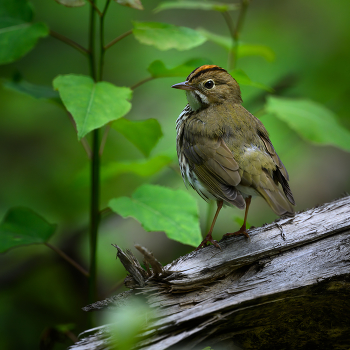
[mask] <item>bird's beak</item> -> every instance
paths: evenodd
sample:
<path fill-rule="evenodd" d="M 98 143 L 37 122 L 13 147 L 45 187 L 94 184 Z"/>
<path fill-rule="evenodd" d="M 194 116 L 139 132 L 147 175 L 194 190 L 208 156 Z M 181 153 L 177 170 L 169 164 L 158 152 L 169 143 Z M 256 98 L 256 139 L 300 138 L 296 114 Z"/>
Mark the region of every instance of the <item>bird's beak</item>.
<path fill-rule="evenodd" d="M 172 88 L 180 89 L 185 90 L 194 90 L 194 87 L 190 85 L 189 85 L 187 81 L 179 83 L 178 83 L 172 86 Z"/>

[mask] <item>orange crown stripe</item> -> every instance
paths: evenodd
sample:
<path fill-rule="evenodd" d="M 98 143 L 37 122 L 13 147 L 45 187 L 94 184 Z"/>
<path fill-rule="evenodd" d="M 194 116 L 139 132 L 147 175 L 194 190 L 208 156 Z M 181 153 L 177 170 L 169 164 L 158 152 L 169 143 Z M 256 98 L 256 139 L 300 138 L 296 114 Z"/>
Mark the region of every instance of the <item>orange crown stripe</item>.
<path fill-rule="evenodd" d="M 189 82 L 195 78 L 206 72 L 216 70 L 221 70 L 226 72 L 226 70 L 216 65 L 204 65 L 197 68 L 192 72 L 190 74 L 187 78 L 186 80 Z"/>

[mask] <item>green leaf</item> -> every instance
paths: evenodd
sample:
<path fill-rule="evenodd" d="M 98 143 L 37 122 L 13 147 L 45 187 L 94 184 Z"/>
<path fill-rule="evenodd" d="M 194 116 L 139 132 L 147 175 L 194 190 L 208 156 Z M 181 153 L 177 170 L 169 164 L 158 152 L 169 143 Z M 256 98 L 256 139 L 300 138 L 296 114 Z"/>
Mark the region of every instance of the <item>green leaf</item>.
<path fill-rule="evenodd" d="M 122 134 L 132 143 L 147 157 L 163 135 L 159 122 L 155 119 L 140 120 L 134 121 L 123 118 L 121 118 L 111 124 L 113 128 Z"/>
<path fill-rule="evenodd" d="M 228 50 L 231 50 L 233 47 L 233 41 L 231 37 L 219 35 L 214 33 L 210 32 L 203 28 L 199 28 L 198 31 L 199 32 L 207 38 L 207 40 L 211 41 L 223 47 Z"/>
<path fill-rule="evenodd" d="M 263 84 L 257 82 L 253 82 L 243 70 L 239 69 L 236 69 L 230 73 L 235 80 L 241 85 L 253 86 L 254 87 L 262 89 L 267 91 L 271 92 L 275 91 L 273 89 Z"/>
<path fill-rule="evenodd" d="M 158 172 L 166 166 L 172 162 L 172 160 L 169 156 L 165 155 L 157 155 L 157 156 L 150 158 L 146 160 L 145 159 L 127 162 L 112 162 L 106 165 L 102 166 L 101 171 L 101 180 L 104 181 L 115 177 L 121 174 L 127 173 L 131 173 L 135 174 L 139 176 L 146 177 L 153 175 Z"/>
<path fill-rule="evenodd" d="M 154 46 L 160 50 L 168 50 L 173 48 L 181 51 L 190 49 L 198 46 L 204 43 L 206 39 L 202 34 L 192 29 L 185 27 L 179 27 L 174 25 L 155 22 L 133 22 L 134 27 L 133 32 L 134 36 L 140 43 Z"/>
<path fill-rule="evenodd" d="M 49 31 L 47 27 L 44 23 L 31 23 L 33 15 L 31 7 L 26 0 L 2 0 L 0 6 L 0 64 L 6 64 L 15 61 L 30 51 L 35 45 L 40 37 L 44 37 L 48 35 Z"/>
<path fill-rule="evenodd" d="M 153 78 L 170 77 L 178 77 L 189 76 L 190 72 L 199 67 L 206 64 L 211 64 L 211 60 L 198 58 L 196 59 L 192 59 L 176 67 L 172 68 L 167 68 L 163 62 L 159 60 L 153 61 L 148 68 L 148 72 L 149 71 Z"/>
<path fill-rule="evenodd" d="M 267 46 L 250 44 L 239 43 L 238 48 L 238 57 L 253 56 L 259 56 L 263 58 L 267 61 L 272 63 L 275 59 L 275 54 L 272 49 Z"/>
<path fill-rule="evenodd" d="M 85 1 L 83 0 L 54 0 L 58 3 L 63 5 L 67 7 L 80 7 L 85 5 Z"/>
<path fill-rule="evenodd" d="M 138 220 L 146 231 L 164 231 L 169 238 L 180 242 L 194 246 L 199 245 L 202 240 L 200 230 L 198 218 L 198 210 L 196 202 L 187 192 L 180 190 L 174 190 L 164 187 L 146 184 L 141 186 L 133 193 L 131 198 L 127 197 L 121 197 L 113 199 L 108 203 L 111 209 L 125 218 L 130 216 Z"/>
<path fill-rule="evenodd" d="M 26 81 L 22 79 L 20 80 L 4 80 L 2 85 L 7 89 L 27 95 L 28 95 L 37 99 L 53 100 L 57 102 L 61 103 L 58 92 L 53 90 L 53 88 L 49 86 L 45 86 L 33 84 Z"/>
<path fill-rule="evenodd" d="M 293 130 L 283 121 L 271 113 L 263 114 L 259 119 L 261 120 L 269 134 L 270 138 L 275 149 L 279 156 L 284 160 L 285 153 L 289 158 L 289 154 L 294 152 L 297 147 L 296 145 L 304 145 L 300 141 L 300 136 Z"/>
<path fill-rule="evenodd" d="M 240 6 L 236 4 L 231 4 L 221 3 L 208 1 L 202 2 L 204 1 L 181 1 L 175 2 L 169 1 L 167 2 L 163 2 L 158 5 L 154 10 L 156 13 L 164 10 L 173 9 L 181 9 L 208 10 L 212 10 L 220 12 L 224 12 L 236 10 L 240 8 Z"/>
<path fill-rule="evenodd" d="M 107 164 L 101 166 L 101 181 L 104 182 L 108 180 L 113 179 L 118 176 L 122 174 L 132 173 L 139 176 L 143 177 L 147 177 L 151 176 L 155 174 L 171 163 L 173 160 L 172 158 L 166 155 L 158 155 L 151 158 L 133 161 L 117 162 L 111 162 Z M 76 182 L 81 186 L 88 186 L 90 182 L 90 176 L 87 168 L 77 175 Z"/>
<path fill-rule="evenodd" d="M 313 101 L 305 99 L 294 99 L 269 96 L 265 107 L 266 113 L 271 113 L 288 124 L 290 128 L 294 130 L 306 140 L 317 144 L 332 145 L 348 151 L 350 151 L 350 131 L 340 125 L 335 114 L 331 111 L 322 105 Z"/>
<path fill-rule="evenodd" d="M 50 238 L 56 229 L 56 225 L 50 224 L 40 216 L 31 210 L 30 209 L 18 207 L 10 209 L 5 216 L 0 224 L 0 252 L 4 252 L 12 248 L 24 245 L 44 243 Z"/>
<path fill-rule="evenodd" d="M 131 103 L 126 100 L 131 100 L 132 92 L 128 87 L 119 87 L 107 82 L 101 82 L 95 83 L 92 78 L 87 76 L 70 74 L 56 77 L 53 82 L 54 88 L 59 91 L 60 96 L 66 108 L 72 115 L 76 123 L 79 140 L 91 131 L 100 127 L 111 121 L 122 117 L 130 111 L 131 107 Z"/>
<path fill-rule="evenodd" d="M 240 42 L 237 48 L 237 54 L 238 58 L 249 56 L 259 56 L 270 62 L 275 59 L 275 55 L 271 48 L 263 45 L 259 45 L 247 44 Z M 213 42 L 224 48 L 229 51 L 234 47 L 233 41 L 231 37 L 225 36 L 220 35 L 212 33 L 202 28 L 197 31 L 205 36 L 208 40 Z"/>
<path fill-rule="evenodd" d="M 129 7 L 135 9 L 142 10 L 144 9 L 142 4 L 140 0 L 115 0 L 117 3 L 123 6 Z"/>

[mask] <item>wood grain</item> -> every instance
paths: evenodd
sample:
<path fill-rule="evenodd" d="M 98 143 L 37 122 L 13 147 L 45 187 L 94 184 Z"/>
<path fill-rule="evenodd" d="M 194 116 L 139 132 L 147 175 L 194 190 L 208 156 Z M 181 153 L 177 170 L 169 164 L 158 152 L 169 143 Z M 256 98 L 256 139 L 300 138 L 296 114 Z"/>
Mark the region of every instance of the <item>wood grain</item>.
<path fill-rule="evenodd" d="M 316 348 L 339 349 L 350 348 L 350 197 L 345 197 L 330 203 L 299 213 L 293 218 L 284 219 L 249 231 L 250 241 L 244 237 L 230 237 L 220 242 L 221 251 L 212 246 L 191 253 L 163 267 L 163 274 L 154 274 L 138 284 L 131 295 L 143 295 L 153 311 L 153 316 L 145 326 L 144 332 L 135 348 L 153 350 L 203 348 L 208 345 L 224 349 L 308 349 Z M 100 328 L 97 333 L 83 339 L 71 348 L 75 350 L 108 349 L 108 326 Z M 114 303 L 112 298 L 107 304 L 113 309 Z M 92 305 L 89 310 L 99 308 Z"/>

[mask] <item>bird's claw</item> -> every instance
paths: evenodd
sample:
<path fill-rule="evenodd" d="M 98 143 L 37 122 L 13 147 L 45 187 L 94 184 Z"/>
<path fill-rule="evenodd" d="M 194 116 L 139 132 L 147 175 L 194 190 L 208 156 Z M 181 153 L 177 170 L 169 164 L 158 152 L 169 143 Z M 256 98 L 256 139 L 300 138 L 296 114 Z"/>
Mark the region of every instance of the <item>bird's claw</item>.
<path fill-rule="evenodd" d="M 203 247 L 207 246 L 207 243 L 212 243 L 215 247 L 220 249 L 221 251 L 221 248 L 217 241 L 215 240 L 210 236 L 211 237 L 206 237 L 196 249 L 197 252 L 200 248 L 205 248 Z"/>
<path fill-rule="evenodd" d="M 237 236 L 241 234 L 242 234 L 248 238 L 249 240 L 250 238 L 250 237 L 246 230 L 247 229 L 242 229 L 241 227 L 241 229 L 235 232 L 231 233 L 227 233 L 222 236 L 224 237 L 233 236 Z"/>

